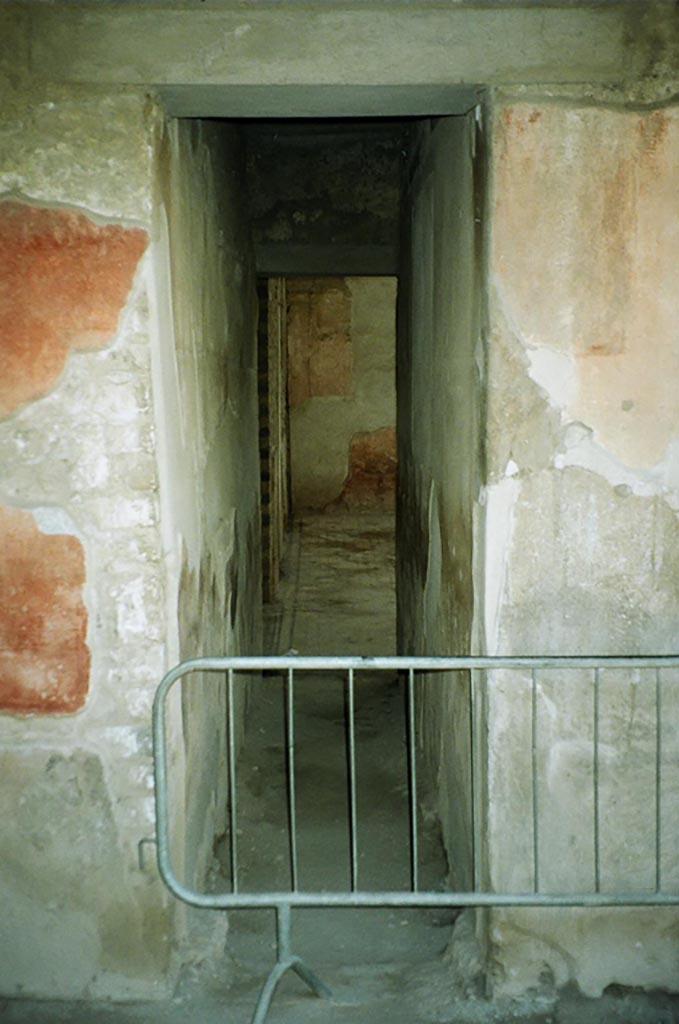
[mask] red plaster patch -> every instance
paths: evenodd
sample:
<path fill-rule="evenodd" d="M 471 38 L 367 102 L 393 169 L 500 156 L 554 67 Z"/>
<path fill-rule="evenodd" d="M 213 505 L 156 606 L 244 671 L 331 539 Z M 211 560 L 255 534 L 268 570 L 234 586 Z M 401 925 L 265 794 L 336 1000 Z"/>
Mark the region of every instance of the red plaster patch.
<path fill-rule="evenodd" d="M 77 538 L 67 535 L 45 535 L 38 530 L 33 515 L 27 511 L 0 506 L 0 657 L 0 710 L 22 713 L 74 712 L 84 705 L 89 683 L 90 652 L 86 644 L 87 613 L 82 600 L 82 588 L 85 578 L 85 561 L 82 545 Z"/>
<path fill-rule="evenodd" d="M 64 366 L 69 348 L 96 350 L 112 341 L 140 257 L 147 243 L 147 234 L 143 229 L 96 224 L 79 212 L 57 208 L 41 208 L 11 201 L 0 202 L 0 245 L 2 252 L 2 273 L 0 277 L 0 350 L 2 370 L 0 374 L 0 416 L 7 416 L 22 404 L 46 394 L 53 386 Z"/>
<path fill-rule="evenodd" d="M 338 502 L 351 507 L 389 507 L 393 505 L 395 493 L 397 460 L 396 449 L 396 432 L 394 427 L 386 427 L 373 432 L 358 433 L 352 438 L 349 456 L 349 471 Z"/>

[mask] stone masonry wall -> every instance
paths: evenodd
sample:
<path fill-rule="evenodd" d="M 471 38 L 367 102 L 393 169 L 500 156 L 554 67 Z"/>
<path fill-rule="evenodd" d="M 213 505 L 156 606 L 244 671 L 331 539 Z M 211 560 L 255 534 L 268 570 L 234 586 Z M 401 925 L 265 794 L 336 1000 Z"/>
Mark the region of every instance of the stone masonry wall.
<path fill-rule="evenodd" d="M 679 114 L 675 107 L 639 112 L 566 102 L 500 100 L 494 114 L 490 337 L 488 349 L 488 478 L 485 493 L 485 637 L 489 654 L 676 654 L 679 605 L 679 419 L 676 403 L 679 233 L 675 207 L 679 178 Z M 496 991 L 514 992 L 548 978 L 560 985 L 572 980 L 592 996 L 609 984 L 679 987 L 679 914 L 655 909 L 588 912 L 493 912 L 491 933 Z M 646 889 L 654 887 L 656 714 L 655 682 L 649 673 L 603 673 L 599 715 L 603 759 L 599 783 L 602 886 L 606 889 Z M 541 885 L 548 891 L 572 888 L 592 891 L 594 879 L 591 767 L 593 724 L 591 676 L 568 680 L 554 674 L 540 683 L 537 696 Z M 490 883 L 498 889 L 533 887 L 530 791 L 530 680 L 491 678 L 488 693 L 489 800 L 487 826 Z M 679 760 L 676 742 L 677 681 L 663 678 L 660 870 L 665 887 L 679 882 L 677 851 Z"/>
<path fill-rule="evenodd" d="M 235 214 L 240 194 L 237 143 L 208 131 L 173 135 L 175 170 L 169 192 L 163 196 L 153 170 L 163 166 L 162 135 L 154 109 L 142 96 L 60 88 L 34 92 L 19 86 L 3 110 L 4 161 L 0 170 L 0 233 L 5 258 L 0 293 L 2 354 L 0 518 L 4 541 L 0 558 L 0 731 L 4 747 L 0 810 L 17 827 L 3 834 L 2 945 L 8 952 L 0 967 L 0 991 L 56 996 L 113 995 L 117 998 L 160 995 L 170 975 L 174 912 L 149 856 L 139 868 L 137 843 L 153 833 L 150 711 L 153 692 L 166 667 L 183 655 L 250 649 L 257 644 L 259 609 L 257 433 L 252 258 Z M 195 686 L 185 693 L 185 719 L 173 717 L 174 761 L 194 780 L 185 800 L 176 800 L 182 865 L 195 877 L 205 875 L 221 820 L 208 809 L 225 803 L 197 762 L 207 757 L 206 738 L 217 736 L 215 757 L 221 759 L 223 695 L 205 701 Z M 206 226 L 202 272 L 193 277 L 182 261 L 195 265 L 197 240 L 183 230 L 187 223 Z M 217 169 L 215 188 L 201 175 L 211 159 Z M 209 309 L 202 302 L 205 273 L 212 274 Z M 197 219 L 192 203 L 211 211 L 213 218 Z M 175 282 L 175 307 L 167 312 L 172 278 Z M 226 269 L 214 256 L 219 250 L 231 261 Z M 172 368 L 182 369 L 180 396 Z"/>
<path fill-rule="evenodd" d="M 5 85 L 0 125 L 0 232 L 3 248 L 0 318 L 2 381 L 0 432 L 0 520 L 2 524 L 0 647 L 0 816 L 9 826 L 1 831 L 0 991 L 8 994 L 152 996 L 163 992 L 170 959 L 171 918 L 166 897 L 153 869 L 140 870 L 136 843 L 153 831 L 150 713 L 152 693 L 165 667 L 165 577 L 160 545 L 148 317 L 151 141 L 143 95 L 34 85 L 21 74 L 21 52 L 15 53 L 15 73 Z"/>

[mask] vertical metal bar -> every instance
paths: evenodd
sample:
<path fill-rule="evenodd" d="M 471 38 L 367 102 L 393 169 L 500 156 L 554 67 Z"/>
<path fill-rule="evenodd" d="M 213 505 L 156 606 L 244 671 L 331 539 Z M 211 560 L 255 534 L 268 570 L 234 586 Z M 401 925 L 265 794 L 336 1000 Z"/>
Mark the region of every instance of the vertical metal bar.
<path fill-rule="evenodd" d="M 289 905 L 285 904 L 280 904 L 276 908 L 277 957 L 279 962 L 288 960 L 291 955 L 291 909 Z"/>
<path fill-rule="evenodd" d="M 411 891 L 416 892 L 419 887 L 419 872 L 417 800 L 417 777 L 415 729 L 414 670 L 411 666 L 408 670 L 407 691 L 407 727 L 408 777 L 409 801 L 410 836 L 411 872 Z"/>
<path fill-rule="evenodd" d="M 295 757 L 294 699 L 294 669 L 289 667 L 286 683 L 286 717 L 287 778 L 288 800 L 289 846 L 291 883 L 292 892 L 296 892 L 298 888 L 297 830 L 296 823 Z"/>
<path fill-rule="evenodd" d="M 600 819 L 599 796 L 599 739 L 600 723 L 599 719 L 600 713 L 600 669 L 595 667 L 594 672 L 593 738 L 593 811 L 594 819 L 593 824 L 594 846 L 594 872 L 595 892 L 599 894 L 601 885 L 600 866 Z"/>
<path fill-rule="evenodd" d="M 357 835 L 356 790 L 355 753 L 355 729 L 354 688 L 354 670 L 349 668 L 347 683 L 347 728 L 349 783 L 349 819 L 351 891 L 355 892 L 357 888 L 358 876 Z"/>
<path fill-rule="evenodd" d="M 317 997 L 324 998 L 331 998 L 332 994 L 326 985 L 309 969 L 304 961 L 292 953 L 291 928 L 291 908 L 289 904 L 276 905 L 277 959 L 261 989 L 252 1019 L 251 1024 L 265 1024 L 272 1001 L 279 983 L 288 970 L 292 970 L 299 976 Z"/>
<path fill-rule="evenodd" d="M 233 894 L 238 892 L 238 857 L 237 834 L 237 805 L 236 782 L 235 743 L 234 685 L 234 670 L 229 668 L 227 678 L 227 751 L 229 782 L 229 822 L 230 844 L 231 885 Z"/>
<path fill-rule="evenodd" d="M 167 703 L 168 695 L 159 688 L 154 697 L 152 715 L 154 772 L 154 791 L 158 866 L 165 883 L 165 872 L 170 865 L 168 810 L 169 799 L 166 754 Z"/>
<path fill-rule="evenodd" d="M 662 713 L 660 669 L 656 667 L 655 674 L 656 735 L 656 767 L 655 790 L 655 889 L 656 893 L 660 893 L 662 882 L 661 859 L 662 850 L 661 845 L 662 840 L 661 821 L 661 799 L 662 795 L 661 782 L 662 736 Z"/>
<path fill-rule="evenodd" d="M 477 720 L 476 703 L 476 670 L 472 669 L 469 672 L 470 702 L 469 707 L 470 731 L 470 800 L 471 818 L 470 825 L 472 841 L 472 890 L 477 889 L 479 875 L 478 862 L 477 822 L 476 789 L 477 758 L 476 753 L 476 724 Z"/>
<path fill-rule="evenodd" d="M 532 821 L 533 843 L 533 887 L 536 894 L 539 890 L 539 869 L 538 796 L 537 734 L 537 687 L 536 668 L 531 668 L 531 763 L 532 785 Z"/>

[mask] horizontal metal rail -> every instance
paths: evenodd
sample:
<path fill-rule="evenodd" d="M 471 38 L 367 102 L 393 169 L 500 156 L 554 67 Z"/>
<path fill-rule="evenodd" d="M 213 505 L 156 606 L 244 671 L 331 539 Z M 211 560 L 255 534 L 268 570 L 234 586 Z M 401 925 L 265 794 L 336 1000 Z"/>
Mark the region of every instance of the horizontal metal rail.
<path fill-rule="evenodd" d="M 528 668 L 605 669 L 664 669 L 679 668 L 679 655 L 637 656 L 447 656 L 438 657 L 418 656 L 322 656 L 278 655 L 268 656 L 201 657 L 186 660 L 167 673 L 157 690 L 160 697 L 177 678 L 193 672 L 204 671 L 288 671 L 346 671 L 350 669 L 357 671 L 406 671 L 412 667 L 415 672 L 447 671 L 457 669 L 480 670 Z"/>
<path fill-rule="evenodd" d="M 153 712 L 157 857 L 161 877 L 173 895 L 193 906 L 214 909 L 317 907 L 638 907 L 679 905 L 679 892 L 661 891 L 660 864 L 661 812 L 661 755 L 660 670 L 679 669 L 679 656 L 631 657 L 618 656 L 468 657 L 208 657 L 189 660 L 169 671 L 157 689 Z M 417 793 L 416 788 L 413 685 L 416 673 L 511 670 L 529 671 L 531 680 L 534 887 L 531 892 L 453 891 L 418 890 L 417 851 Z M 188 886 L 175 876 L 170 856 L 166 699 L 172 687 L 187 674 L 221 672 L 227 675 L 229 797 L 232 891 L 225 893 L 202 893 Z M 551 669 L 589 670 L 593 672 L 594 727 L 592 772 L 594 799 L 595 884 L 592 892 L 539 892 L 537 820 L 538 810 L 536 747 L 536 700 L 537 672 Z M 600 672 L 613 669 L 656 670 L 656 781 L 655 804 L 656 826 L 656 885 L 652 891 L 601 891 L 599 836 L 599 755 L 598 714 Z M 357 870 L 356 769 L 354 718 L 355 672 L 403 672 L 407 679 L 407 756 L 411 857 L 411 890 L 365 891 L 359 888 Z M 303 672 L 347 673 L 348 714 L 346 726 L 349 798 L 350 883 L 347 891 L 304 891 L 299 883 L 295 794 L 294 675 Z M 239 884 L 236 815 L 236 758 L 233 719 L 233 690 L 235 673 L 279 673 L 286 678 L 286 755 L 291 890 L 263 892 L 242 892 Z"/>
<path fill-rule="evenodd" d="M 320 892 L 296 893 L 288 891 L 244 894 L 200 894 L 184 886 L 160 867 L 166 885 L 176 896 L 192 906 L 207 909 L 266 909 L 286 906 L 296 908 L 369 908 L 384 907 L 388 908 L 511 907 L 623 907 L 679 906 L 679 894 L 649 892 L 613 894 L 599 893 L 572 893 L 552 894 L 452 891 L 411 893 L 407 891 L 346 892 Z"/>

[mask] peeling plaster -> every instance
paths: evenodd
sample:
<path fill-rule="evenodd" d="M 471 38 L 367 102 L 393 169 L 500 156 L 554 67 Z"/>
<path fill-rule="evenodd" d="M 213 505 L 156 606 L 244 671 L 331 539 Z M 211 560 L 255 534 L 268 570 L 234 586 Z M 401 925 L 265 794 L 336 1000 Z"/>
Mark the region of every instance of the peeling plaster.
<path fill-rule="evenodd" d="M 520 103 L 500 109 L 493 232 L 494 289 L 506 322 L 523 350 L 530 376 L 561 414 L 562 422 L 581 421 L 591 428 L 595 442 L 622 466 L 639 468 L 642 492 L 658 479 L 657 494 L 675 474 L 663 465 L 667 451 L 679 434 L 679 422 L 674 383 L 679 372 L 676 325 L 678 315 L 675 266 L 679 237 L 676 219 L 666 214 L 674 202 L 679 164 L 679 111 L 675 108 L 642 112 L 572 109 Z M 590 451 L 583 464 L 591 468 L 594 461 Z M 608 141 L 604 150 L 596 141 L 604 135 Z"/>
<path fill-rule="evenodd" d="M 486 567 L 484 617 L 485 637 L 487 653 L 492 654 L 497 648 L 507 569 L 512 543 L 515 505 L 520 491 L 520 481 L 513 476 L 508 477 L 498 483 L 484 488 L 481 493 L 481 502 L 485 507 L 485 563 Z"/>
<path fill-rule="evenodd" d="M 550 105 L 537 101 L 496 106 L 494 115 L 492 252 L 489 308 L 487 461 L 490 481 L 485 490 L 485 622 L 489 654 L 669 654 L 677 650 L 679 499 L 679 429 L 676 265 L 679 254 L 679 232 L 674 214 L 679 167 L 679 110 L 631 111 Z M 495 995 L 515 995 L 551 971 L 557 985 L 574 981 L 591 996 L 623 977 L 626 984 L 676 986 L 675 912 L 607 911 L 588 914 L 586 929 L 577 911 L 491 911 Z M 603 888 L 641 889 L 654 885 L 656 708 L 653 679 L 605 672 L 600 682 L 599 725 L 600 866 Z M 589 890 L 594 876 L 591 756 L 593 737 L 591 677 L 565 679 L 557 673 L 540 681 L 537 692 L 538 840 L 542 891 Z M 488 872 L 498 888 L 523 889 L 532 886 L 532 830 L 515 827 L 532 815 L 530 679 L 507 679 L 498 671 L 488 691 Z M 663 690 L 663 789 L 674 786 L 676 694 L 672 685 Z M 665 887 L 674 885 L 677 863 L 672 837 L 676 831 L 676 802 L 663 799 L 660 862 Z M 631 937 L 644 943 L 641 958 Z"/>
<path fill-rule="evenodd" d="M 63 508 L 55 507 L 37 507 L 31 509 L 37 525 L 41 533 L 46 534 L 69 534 L 77 537 L 81 536 L 78 529 L 69 515 Z"/>
<path fill-rule="evenodd" d="M 527 345 L 526 352 L 529 363 L 529 374 L 534 381 L 549 397 L 551 402 L 559 408 L 564 409 L 572 403 L 577 391 L 577 376 L 575 364 L 570 354 L 558 352 L 546 347 L 534 347 Z"/>
<path fill-rule="evenodd" d="M 568 355 L 545 348 L 525 347 L 528 358 L 530 379 L 538 386 L 550 405 L 559 415 L 563 427 L 550 463 L 556 469 L 579 467 L 598 474 L 615 487 L 620 496 L 630 493 L 643 497 L 659 496 L 664 499 L 673 510 L 679 512 L 679 437 L 669 443 L 662 457 L 655 465 L 648 468 L 626 465 L 599 441 L 594 429 L 579 421 L 568 419 L 569 406 L 577 389 L 577 378 L 574 362 Z M 507 465 L 506 475 L 514 475 L 524 469 L 512 459 Z"/>
<path fill-rule="evenodd" d="M 679 370 L 676 345 L 676 288 L 670 288 L 668 275 L 679 236 L 662 212 L 679 168 L 679 117 L 676 110 L 639 113 L 552 108 L 519 104 L 502 112 L 503 139 L 497 188 L 505 190 L 496 220 L 494 294 L 506 326 L 516 342 L 516 356 L 559 419 L 562 429 L 547 463 L 555 468 L 580 467 L 598 474 L 615 487 L 618 495 L 661 496 L 674 511 L 679 511 L 679 436 L 673 383 Z M 541 254 L 535 224 L 512 231 L 512 257 L 506 249 L 507 231 L 530 196 L 540 195 L 540 189 L 553 198 L 539 216 L 541 237 L 549 239 L 549 254 Z M 597 117 L 605 121 L 610 144 L 603 158 L 587 134 Z M 536 468 L 524 462 L 529 451 L 511 451 L 521 470 Z M 548 177 L 544 173 L 544 152 L 557 148 Z M 581 253 L 580 238 L 589 231 L 593 236 L 587 254 Z M 592 160 L 602 161 L 601 174 L 591 174 L 587 168 Z M 509 155 L 514 136 L 520 144 L 520 155 Z M 537 277 L 530 268 L 542 258 L 543 270 Z"/>
<path fill-rule="evenodd" d="M 561 450 L 554 455 L 553 464 L 555 468 L 578 467 L 588 470 L 602 477 L 612 485 L 620 497 L 632 494 L 642 497 L 661 497 L 675 512 L 679 512 L 679 439 L 669 445 L 663 459 L 648 471 L 626 466 L 594 439 L 594 432 L 580 423 L 571 423 L 563 430 Z"/>
<path fill-rule="evenodd" d="M 39 531 L 49 540 L 80 542 L 86 553 L 87 576 L 83 587 L 91 665 L 89 693 L 76 721 L 66 715 L 1 716 L 2 746 L 9 752 L 8 768 L 0 781 L 0 805 L 13 791 L 26 792 L 26 772 L 40 771 L 46 748 L 69 759 L 76 743 L 99 760 L 119 840 L 111 847 L 105 887 L 93 886 L 78 913 L 62 913 L 53 927 L 39 893 L 40 878 L 47 874 L 59 885 L 71 858 L 73 837 L 43 854 L 27 871 L 37 888 L 24 905 L 11 872 L 1 898 L 6 911 L 0 937 L 5 947 L 18 919 L 25 941 L 0 968 L 0 985 L 5 992 L 28 991 L 50 995 L 152 996 L 164 987 L 172 913 L 159 881 L 137 877 L 135 843 L 154 818 L 148 787 L 150 753 L 139 726 L 148 725 L 153 689 L 165 670 L 163 580 L 156 503 L 156 459 L 151 411 L 147 295 L 150 260 L 145 254 L 135 261 L 120 302 L 97 307 L 96 294 L 90 296 L 89 314 L 104 314 L 94 327 L 105 347 L 70 353 L 47 394 L 25 403 L 0 424 L 1 501 L 31 511 Z M 89 225 L 83 236 L 147 239 L 141 227 L 150 214 L 149 156 L 139 97 L 108 98 L 63 90 L 38 110 L 15 106 L 10 95 L 1 115 L 0 187 L 24 208 L 33 207 L 56 223 L 82 217 Z M 117 636 L 116 591 L 142 586 L 147 628 L 128 632 L 125 644 Z M 73 906 L 89 883 L 80 877 L 63 896 L 64 905 Z M 114 498 L 126 503 L 120 528 L 112 530 L 111 513 Z M 57 288 L 63 324 L 73 329 L 66 295 Z M 35 807 L 36 820 L 50 821 L 54 800 Z M 7 864 L 13 837 L 6 836 L 0 853 Z M 89 790 L 83 797 L 83 815 L 91 813 Z M 101 252 L 100 269 L 105 268 L 108 254 Z M 85 333 L 93 327 L 92 317 L 84 323 Z M 39 295 L 41 272 L 35 276 Z M 19 777 L 12 765 L 21 763 Z"/>

